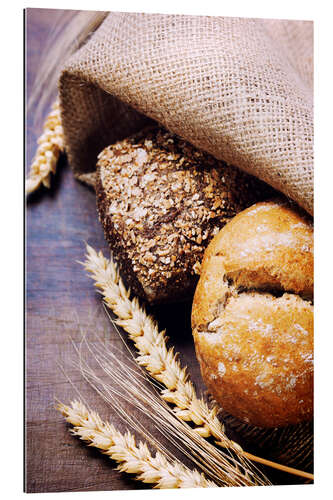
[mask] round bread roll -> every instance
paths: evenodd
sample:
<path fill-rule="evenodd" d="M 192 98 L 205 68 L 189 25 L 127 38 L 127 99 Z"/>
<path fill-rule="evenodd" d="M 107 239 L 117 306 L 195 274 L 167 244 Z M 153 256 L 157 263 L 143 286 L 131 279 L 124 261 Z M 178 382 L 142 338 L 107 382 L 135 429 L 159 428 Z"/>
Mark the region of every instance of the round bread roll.
<path fill-rule="evenodd" d="M 309 219 L 287 203 L 280 201 L 258 203 L 238 214 L 217 234 L 206 249 L 201 267 L 201 275 L 195 293 L 192 311 L 192 326 L 196 351 L 204 381 L 209 391 L 224 410 L 243 421 L 259 427 L 278 427 L 310 420 L 313 415 L 313 226 Z"/>

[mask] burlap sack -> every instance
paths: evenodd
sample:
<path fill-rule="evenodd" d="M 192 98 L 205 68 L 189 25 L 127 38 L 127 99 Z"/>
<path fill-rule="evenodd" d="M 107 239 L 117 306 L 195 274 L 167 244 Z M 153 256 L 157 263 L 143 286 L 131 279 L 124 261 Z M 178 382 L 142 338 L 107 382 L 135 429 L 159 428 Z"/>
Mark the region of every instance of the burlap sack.
<path fill-rule="evenodd" d="M 110 13 L 88 43 L 72 56 L 63 69 L 59 83 L 63 125 L 69 160 L 77 176 L 95 169 L 97 154 L 107 145 L 141 128 L 150 119 L 155 120 L 201 149 L 260 178 L 293 199 L 309 212 L 313 213 L 313 28 L 312 22 L 191 16 L 119 13 Z"/>

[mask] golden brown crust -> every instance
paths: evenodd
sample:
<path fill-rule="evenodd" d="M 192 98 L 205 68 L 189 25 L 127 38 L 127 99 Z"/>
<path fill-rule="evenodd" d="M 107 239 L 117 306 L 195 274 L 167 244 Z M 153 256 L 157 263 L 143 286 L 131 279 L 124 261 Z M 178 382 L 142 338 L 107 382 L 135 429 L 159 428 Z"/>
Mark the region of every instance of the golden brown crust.
<path fill-rule="evenodd" d="M 197 355 L 201 366 L 202 375 L 209 390 L 226 411 L 243 420 L 257 426 L 272 427 L 298 423 L 313 418 L 313 306 L 311 302 L 313 295 L 313 230 L 311 222 L 288 204 L 280 202 L 265 202 L 256 204 L 240 213 L 220 231 L 207 248 L 201 268 L 201 276 L 195 293 L 192 312 L 192 325 Z"/>

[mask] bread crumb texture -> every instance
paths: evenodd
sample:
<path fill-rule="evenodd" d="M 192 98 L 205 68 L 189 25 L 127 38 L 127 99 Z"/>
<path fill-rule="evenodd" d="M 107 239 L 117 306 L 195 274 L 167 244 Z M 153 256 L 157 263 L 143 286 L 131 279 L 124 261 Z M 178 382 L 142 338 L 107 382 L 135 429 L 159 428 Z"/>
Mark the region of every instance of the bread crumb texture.
<path fill-rule="evenodd" d="M 313 416 L 313 227 L 311 221 L 288 203 L 276 202 L 263 202 L 255 205 L 240 213 L 220 231 L 207 248 L 201 267 L 201 276 L 195 293 L 192 311 L 192 324 L 196 350 L 204 380 L 209 390 L 224 410 L 245 422 L 261 427 L 278 427 L 310 420 Z"/>
<path fill-rule="evenodd" d="M 196 149 L 180 138 L 158 127 L 142 132 L 108 147 L 99 154 L 96 186 L 99 215 L 108 241 L 121 267 L 124 277 L 135 293 L 151 302 L 173 301 L 190 296 L 197 282 L 198 265 L 209 242 L 229 220 L 246 207 L 271 193 L 270 188 L 256 179 Z"/>

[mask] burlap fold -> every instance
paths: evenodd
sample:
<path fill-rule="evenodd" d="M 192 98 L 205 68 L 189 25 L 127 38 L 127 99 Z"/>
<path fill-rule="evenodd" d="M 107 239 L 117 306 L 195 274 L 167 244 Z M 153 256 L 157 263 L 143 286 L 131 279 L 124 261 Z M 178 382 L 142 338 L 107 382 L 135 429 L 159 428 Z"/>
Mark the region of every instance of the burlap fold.
<path fill-rule="evenodd" d="M 136 131 L 153 119 L 203 150 L 262 179 L 294 200 L 312 215 L 313 211 L 313 22 L 192 16 L 119 13 L 110 13 L 106 19 L 89 41 L 67 61 L 60 78 L 59 87 L 66 146 L 70 162 L 77 176 L 95 169 L 97 155 L 105 146 Z"/>

